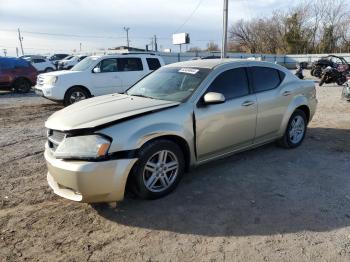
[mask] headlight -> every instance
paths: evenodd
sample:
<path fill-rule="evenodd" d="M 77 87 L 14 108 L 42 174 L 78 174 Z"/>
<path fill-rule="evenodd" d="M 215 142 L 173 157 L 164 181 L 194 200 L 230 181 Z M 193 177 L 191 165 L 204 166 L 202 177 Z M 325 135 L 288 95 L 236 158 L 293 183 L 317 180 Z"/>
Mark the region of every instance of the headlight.
<path fill-rule="evenodd" d="M 54 153 L 55 158 L 68 159 L 98 159 L 103 157 L 107 155 L 110 145 L 110 141 L 106 138 L 99 135 L 85 135 L 87 136 L 66 137 L 59 145 Z"/>
<path fill-rule="evenodd" d="M 58 78 L 57 76 L 45 76 L 44 79 L 44 83 L 47 84 L 53 85 L 54 84 L 57 82 Z"/>

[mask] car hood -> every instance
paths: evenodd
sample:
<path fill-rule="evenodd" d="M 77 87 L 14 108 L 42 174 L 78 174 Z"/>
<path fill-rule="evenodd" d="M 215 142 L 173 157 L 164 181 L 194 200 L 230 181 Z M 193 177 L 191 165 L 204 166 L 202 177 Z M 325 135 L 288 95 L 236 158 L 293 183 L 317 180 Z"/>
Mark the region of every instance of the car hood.
<path fill-rule="evenodd" d="M 56 112 L 46 121 L 45 126 L 50 129 L 65 131 L 71 131 L 79 129 L 89 129 L 108 124 L 114 122 L 154 111 L 156 111 L 170 107 L 179 105 L 181 102 L 176 102 L 160 100 L 131 96 L 120 94 L 112 94 L 89 99 L 81 101 Z"/>
<path fill-rule="evenodd" d="M 54 71 L 47 73 L 40 74 L 43 76 L 59 76 L 68 75 L 79 74 L 83 72 L 81 71 L 76 71 L 66 70 L 63 70 L 59 71 Z"/>

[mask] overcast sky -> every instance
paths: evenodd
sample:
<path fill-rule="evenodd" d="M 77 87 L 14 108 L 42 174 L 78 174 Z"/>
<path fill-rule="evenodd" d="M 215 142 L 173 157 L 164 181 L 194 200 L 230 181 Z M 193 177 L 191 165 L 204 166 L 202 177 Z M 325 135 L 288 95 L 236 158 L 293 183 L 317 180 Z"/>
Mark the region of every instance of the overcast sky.
<path fill-rule="evenodd" d="M 186 32 L 190 33 L 191 43 L 189 47 L 194 46 L 205 47 L 210 40 L 220 43 L 222 23 L 222 12 L 223 0 L 104 0 L 0 0 L 0 55 L 4 54 L 2 49 L 6 48 L 9 55 L 15 55 L 15 48 L 20 46 L 16 30 L 20 28 L 24 39 L 23 44 L 25 53 L 36 53 L 71 52 L 75 49 L 79 51 L 79 44 L 82 43 L 82 51 L 89 51 L 122 45 L 126 45 L 126 36 L 123 26 L 130 27 L 129 34 L 132 46 L 144 48 L 146 44 L 149 44 L 153 35 L 158 35 L 158 47 L 165 48 L 170 48 L 175 51 L 179 48 L 171 44 L 171 35 L 176 32 Z M 242 18 L 248 19 L 259 16 L 271 14 L 272 9 L 286 9 L 298 1 L 286 0 L 229 0 L 229 23 Z M 56 34 L 58 35 L 47 35 L 43 33 Z"/>

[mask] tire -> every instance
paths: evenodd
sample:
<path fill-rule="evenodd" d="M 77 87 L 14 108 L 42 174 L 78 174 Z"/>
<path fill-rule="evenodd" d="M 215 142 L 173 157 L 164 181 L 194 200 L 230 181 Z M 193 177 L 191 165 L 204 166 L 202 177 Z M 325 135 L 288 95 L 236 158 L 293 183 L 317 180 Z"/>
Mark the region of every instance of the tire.
<path fill-rule="evenodd" d="M 295 148 L 299 146 L 303 141 L 305 137 L 307 129 L 307 119 L 305 114 L 302 110 L 296 109 L 290 118 L 285 132 L 284 135 L 278 142 L 279 145 L 285 148 Z M 297 124 L 298 126 L 294 129 L 294 132 L 292 131 L 295 124 Z M 299 124 L 296 123 L 300 120 Z"/>
<path fill-rule="evenodd" d="M 31 84 L 28 80 L 24 79 L 19 79 L 15 81 L 13 85 L 14 91 L 20 93 L 25 93 L 29 92 L 31 88 Z"/>
<path fill-rule="evenodd" d="M 310 74 L 312 76 L 314 76 L 314 69 L 311 69 Z"/>
<path fill-rule="evenodd" d="M 135 165 L 131 174 L 131 188 L 137 196 L 143 199 L 156 199 L 167 195 L 175 189 L 182 177 L 185 171 L 185 164 L 183 152 L 179 146 L 171 141 L 162 139 L 163 140 L 156 140 L 146 144 L 145 146 L 140 149 L 138 162 Z M 164 159 L 161 162 L 160 159 Z"/>
<path fill-rule="evenodd" d="M 66 93 L 64 99 L 64 105 L 67 106 L 68 106 L 79 101 L 89 98 L 90 96 L 89 92 L 85 89 L 81 87 L 71 87 Z"/>
<path fill-rule="evenodd" d="M 45 69 L 45 72 L 50 72 L 54 71 L 54 69 L 50 67 L 49 67 Z"/>
<path fill-rule="evenodd" d="M 346 83 L 347 80 L 345 76 L 344 75 L 342 76 L 336 80 L 337 85 L 341 86 L 345 83 Z"/>
<path fill-rule="evenodd" d="M 322 74 L 322 69 L 320 68 L 315 68 L 313 72 L 313 76 L 318 77 L 316 78 L 321 78 Z"/>

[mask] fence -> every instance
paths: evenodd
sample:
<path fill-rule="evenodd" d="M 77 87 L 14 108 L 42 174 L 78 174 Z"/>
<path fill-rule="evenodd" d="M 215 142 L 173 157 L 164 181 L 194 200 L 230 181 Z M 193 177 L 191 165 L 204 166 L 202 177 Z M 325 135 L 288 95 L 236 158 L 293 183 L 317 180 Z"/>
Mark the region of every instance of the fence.
<path fill-rule="evenodd" d="M 280 64 L 286 67 L 291 69 L 295 68 L 297 63 L 302 62 L 306 62 L 311 63 L 319 59 L 328 55 L 329 54 L 316 54 L 294 55 L 281 55 L 259 54 L 235 53 L 228 53 L 226 57 L 240 59 L 254 58 L 258 60 L 271 62 Z M 159 52 L 158 55 L 160 55 L 163 59 L 166 64 L 174 63 L 180 61 L 184 61 L 194 59 L 200 57 L 211 56 L 215 55 L 216 56 L 220 56 L 220 53 L 201 52 L 196 53 L 192 52 L 180 53 L 169 53 Z M 342 54 L 335 54 L 335 55 L 344 57 L 348 61 L 350 61 L 350 53 L 344 53 Z"/>
<path fill-rule="evenodd" d="M 311 63 L 319 59 L 328 55 L 329 54 L 316 54 L 294 55 L 282 55 L 260 54 L 236 53 L 227 53 L 227 57 L 232 58 L 241 59 L 254 58 L 258 60 L 271 62 L 280 64 L 290 69 L 294 69 L 299 62 L 306 62 Z M 185 52 L 181 53 L 171 52 L 153 52 L 156 53 L 163 58 L 165 64 L 169 64 L 181 61 L 185 61 L 201 57 L 212 56 L 220 56 L 220 52 Z M 350 62 L 350 53 L 338 53 L 333 55 L 345 57 L 343 58 Z M 94 54 L 119 53 L 121 52 L 110 51 L 112 52 L 100 51 L 102 52 L 94 52 Z"/>

